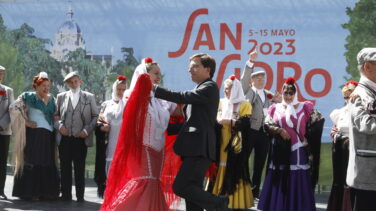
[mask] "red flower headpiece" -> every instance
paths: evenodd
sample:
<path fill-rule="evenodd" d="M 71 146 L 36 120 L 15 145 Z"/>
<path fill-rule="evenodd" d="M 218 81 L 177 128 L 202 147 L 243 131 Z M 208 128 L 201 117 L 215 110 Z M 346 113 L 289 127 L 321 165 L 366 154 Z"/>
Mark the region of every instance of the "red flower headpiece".
<path fill-rule="evenodd" d="M 286 84 L 293 85 L 295 84 L 295 79 L 292 77 L 288 77 L 285 82 Z"/>
<path fill-rule="evenodd" d="M 121 81 L 122 80 L 126 81 L 127 80 L 126 76 L 122 75 L 119 75 L 117 78 L 117 80 Z"/>
<path fill-rule="evenodd" d="M 153 61 L 154 60 L 150 57 L 146 57 L 144 61 L 146 62 L 144 63 L 152 63 Z"/>
<path fill-rule="evenodd" d="M 233 75 L 228 78 L 233 81 L 236 79 L 235 75 Z"/>
<path fill-rule="evenodd" d="M 358 82 L 353 80 L 349 80 L 351 81 L 346 82 L 345 86 L 349 86 L 351 84 L 355 86 L 355 87 L 358 86 Z"/>
<path fill-rule="evenodd" d="M 273 97 L 273 95 L 269 93 L 266 95 L 268 99 L 272 99 Z"/>

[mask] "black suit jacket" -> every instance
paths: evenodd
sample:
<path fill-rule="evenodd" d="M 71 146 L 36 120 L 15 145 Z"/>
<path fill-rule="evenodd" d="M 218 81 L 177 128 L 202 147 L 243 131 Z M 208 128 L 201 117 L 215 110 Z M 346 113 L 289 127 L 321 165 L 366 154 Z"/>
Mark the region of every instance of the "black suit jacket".
<path fill-rule="evenodd" d="M 157 87 L 155 91 L 155 97 L 180 104 L 186 104 L 184 111 L 186 119 L 180 130 L 174 145 L 174 149 L 175 153 L 183 157 L 194 156 L 202 156 L 215 161 L 216 155 L 216 144 L 215 125 L 219 101 L 219 90 L 217 85 L 212 79 L 207 79 L 196 86 L 196 88 L 190 91 L 178 92 L 171 91 L 165 88 Z"/>

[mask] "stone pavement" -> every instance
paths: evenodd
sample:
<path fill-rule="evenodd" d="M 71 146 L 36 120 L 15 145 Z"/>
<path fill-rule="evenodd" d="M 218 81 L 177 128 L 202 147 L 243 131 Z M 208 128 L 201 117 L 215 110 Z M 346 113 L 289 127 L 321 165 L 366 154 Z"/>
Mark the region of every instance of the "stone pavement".
<path fill-rule="evenodd" d="M 79 203 L 75 201 L 75 189 L 73 186 L 72 191 L 73 201 L 69 202 L 57 201 L 25 201 L 11 196 L 13 185 L 13 176 L 8 175 L 7 178 L 5 188 L 5 193 L 9 200 L 7 201 L 0 201 L 0 211 L 19 211 L 21 210 L 34 211 L 86 211 L 99 210 L 101 204 L 103 200 L 97 197 L 96 190 L 96 186 L 93 179 L 86 179 L 85 202 Z M 322 211 L 326 210 L 326 205 L 328 197 L 328 193 L 316 195 L 316 206 L 318 211 Z M 180 207 L 170 210 L 179 211 L 185 211 L 185 204 L 181 203 Z M 249 209 L 254 211 L 258 209 L 256 209 Z"/>

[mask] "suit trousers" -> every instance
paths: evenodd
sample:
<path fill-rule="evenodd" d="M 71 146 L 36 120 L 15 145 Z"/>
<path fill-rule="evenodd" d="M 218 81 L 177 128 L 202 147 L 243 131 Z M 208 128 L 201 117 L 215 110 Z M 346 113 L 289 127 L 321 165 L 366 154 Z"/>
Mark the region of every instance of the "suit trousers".
<path fill-rule="evenodd" d="M 173 185 L 173 189 L 175 194 L 185 199 L 186 203 L 186 211 L 203 211 L 203 209 L 213 209 L 219 206 L 221 202 L 220 198 L 208 192 L 203 189 L 203 183 L 206 172 L 211 162 L 208 158 L 200 157 L 184 157 L 179 171 L 176 177 Z"/>
<path fill-rule="evenodd" d="M 260 188 L 261 180 L 262 173 L 264 168 L 267 157 L 268 151 L 269 151 L 270 139 L 267 135 L 263 130 L 263 128 L 261 128 L 261 129 L 257 131 L 255 130 L 251 130 L 251 143 L 253 143 L 251 149 L 251 153 L 253 149 L 254 151 L 254 159 L 253 168 L 252 183 L 253 187 L 252 188 L 253 196 L 257 198 L 259 197 Z"/>
<path fill-rule="evenodd" d="M 85 144 L 85 140 L 80 138 L 76 138 L 71 136 L 62 136 L 61 142 L 59 146 L 60 161 L 61 179 L 61 187 L 62 197 L 66 199 L 71 199 L 72 197 L 71 191 L 72 187 L 72 161 L 74 168 L 74 174 L 76 190 L 76 195 L 77 199 L 84 199 L 85 183 L 85 163 L 87 152 L 87 147 Z"/>
<path fill-rule="evenodd" d="M 373 191 L 363 190 L 351 188 L 350 190 L 351 196 L 352 211 L 373 211 L 375 210 L 375 206 L 376 204 L 374 200 L 376 199 L 376 191 Z"/>
<path fill-rule="evenodd" d="M 9 149 L 10 137 L 9 135 L 0 135 L 0 194 L 3 194 L 4 192 L 5 182 L 6 178 L 7 164 L 8 153 Z"/>

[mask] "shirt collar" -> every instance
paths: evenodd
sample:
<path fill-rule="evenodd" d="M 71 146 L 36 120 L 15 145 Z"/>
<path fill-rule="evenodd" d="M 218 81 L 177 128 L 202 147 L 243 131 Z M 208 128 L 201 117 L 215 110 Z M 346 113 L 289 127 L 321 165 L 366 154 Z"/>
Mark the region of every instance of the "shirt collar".
<path fill-rule="evenodd" d="M 376 83 L 370 80 L 364 76 L 362 75 L 359 82 L 362 83 L 363 83 L 369 86 L 373 89 L 376 90 Z"/>

